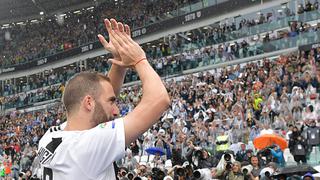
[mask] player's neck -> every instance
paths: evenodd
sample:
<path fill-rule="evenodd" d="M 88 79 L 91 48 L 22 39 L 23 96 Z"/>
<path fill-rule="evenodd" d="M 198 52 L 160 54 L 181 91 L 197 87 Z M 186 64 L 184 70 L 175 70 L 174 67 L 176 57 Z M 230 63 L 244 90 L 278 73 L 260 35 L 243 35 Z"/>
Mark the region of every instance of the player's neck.
<path fill-rule="evenodd" d="M 82 125 L 78 125 L 74 123 L 72 123 L 68 121 L 66 127 L 62 130 L 65 131 L 82 131 L 90 129 L 90 128 L 87 127 Z"/>
<path fill-rule="evenodd" d="M 86 121 L 86 118 L 74 117 L 69 117 L 71 118 L 67 118 L 67 124 L 65 128 L 64 127 L 64 131 L 80 131 L 87 130 L 93 128 L 92 124 L 90 122 Z"/>

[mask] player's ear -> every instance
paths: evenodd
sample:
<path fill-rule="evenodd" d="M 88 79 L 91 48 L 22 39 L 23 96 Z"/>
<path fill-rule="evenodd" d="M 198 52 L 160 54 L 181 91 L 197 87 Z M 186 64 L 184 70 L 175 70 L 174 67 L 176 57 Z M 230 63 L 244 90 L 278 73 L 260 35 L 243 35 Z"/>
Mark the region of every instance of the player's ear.
<path fill-rule="evenodd" d="M 91 110 L 92 112 L 95 106 L 95 101 L 93 97 L 89 95 L 87 95 L 83 98 L 82 103 L 82 107 L 83 105 L 84 109 L 90 112 Z"/>

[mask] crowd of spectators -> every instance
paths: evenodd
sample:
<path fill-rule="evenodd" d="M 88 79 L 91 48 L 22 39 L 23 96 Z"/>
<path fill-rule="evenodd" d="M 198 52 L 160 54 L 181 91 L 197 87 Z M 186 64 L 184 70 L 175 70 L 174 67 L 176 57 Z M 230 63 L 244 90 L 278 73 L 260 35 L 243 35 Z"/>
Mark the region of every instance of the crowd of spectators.
<path fill-rule="evenodd" d="M 58 53 L 91 42 L 97 41 L 96 35 L 100 33 L 104 34 L 105 31 L 103 23 L 103 19 L 107 17 L 116 17 L 119 21 L 124 22 L 131 26 L 133 29 L 147 25 L 161 20 L 159 15 L 175 10 L 180 7 L 194 2 L 191 0 L 182 1 L 178 0 L 172 1 L 165 0 L 149 1 L 135 0 L 130 3 L 116 2 L 106 2 L 101 4 L 93 9 L 83 10 L 81 14 L 75 14 L 71 12 L 64 14 L 58 14 L 52 17 L 45 17 L 38 22 L 33 23 L 29 22 L 24 25 L 13 25 L 12 27 L 0 30 L 1 40 L 0 49 L 1 47 L 0 62 L 1 65 L 9 65 L 23 63 L 35 59 Z"/>
<path fill-rule="evenodd" d="M 1 45 L 1 56 L 0 61 L 2 65 L 19 64 L 34 59 L 54 54 L 91 42 L 96 41 L 96 34 L 105 32 L 102 19 L 108 17 L 115 17 L 128 24 L 133 28 L 141 27 L 153 22 L 159 21 L 158 16 L 168 11 L 171 11 L 179 7 L 189 3 L 189 1 L 166 1 L 168 0 L 146 1 L 136 0 L 131 3 L 122 3 L 106 2 L 93 9 L 81 12 L 83 14 L 74 14 L 71 12 L 63 16 L 59 14 L 55 17 L 46 17 L 42 21 L 35 23 L 28 23 L 25 25 L 16 25 L 8 29 L 3 29 L 0 33 L 4 39 L 4 44 Z M 130 9 L 130 11 L 124 10 L 122 9 Z"/>
<path fill-rule="evenodd" d="M 29 82 L 21 83 L 21 81 L 19 85 L 15 85 L 8 83 L 4 84 L 3 95 L 4 96 L 0 96 L 0 109 L 3 110 L 13 108 L 20 108 L 29 106 L 35 103 L 49 100 L 53 100 L 61 98 L 64 87 L 65 82 L 72 76 L 79 71 L 70 68 L 64 71 L 66 72 L 60 74 L 57 72 L 52 72 L 48 74 L 44 75 L 40 75 L 36 77 L 29 79 Z"/>
<path fill-rule="evenodd" d="M 93 9 L 85 11 L 81 14 L 66 13 L 65 16 L 58 15 L 54 17 L 47 17 L 36 23 L 28 23 L 25 25 L 15 25 L 7 29 L 2 29 L 0 32 L 1 37 L 0 42 L 0 65 L 5 66 L 23 63 L 36 59 L 54 54 L 92 42 L 97 41 L 97 34 L 104 34 L 105 31 L 102 19 L 108 17 L 115 17 L 119 20 L 131 25 L 132 29 L 156 22 L 161 20 L 160 15 L 164 13 L 169 12 L 183 6 L 197 2 L 198 1 L 181 1 L 177 0 L 173 1 L 162 0 L 152 1 L 146 1 L 136 0 L 131 3 L 104 3 Z M 252 27 L 260 24 L 274 22 L 284 17 L 295 15 L 289 8 L 285 8 L 283 13 L 275 14 L 272 12 L 264 14 L 262 12 L 256 19 L 244 19 L 238 24 L 221 24 L 219 28 L 215 28 L 211 34 L 215 43 L 221 43 L 227 40 L 231 32 L 242 29 L 245 27 Z M 317 10 L 316 1 L 310 10 Z M 124 9 L 130 9 L 130 11 L 122 10 Z"/>
<path fill-rule="evenodd" d="M 297 46 L 301 41 L 306 44 L 311 43 L 315 40 L 319 39 L 320 28 L 320 24 L 313 27 L 309 24 L 305 23 L 293 23 L 289 31 L 281 34 L 277 32 L 271 34 L 267 33 L 263 38 L 259 36 L 245 39 L 231 43 L 224 43 L 217 45 L 214 44 L 215 40 L 212 35 L 212 33 L 205 30 L 199 32 L 195 31 L 190 37 L 190 41 L 182 37 L 177 36 L 168 38 L 168 43 L 164 43 L 156 47 L 148 45 L 145 48 L 146 53 L 149 60 L 160 76 L 165 77 L 173 74 L 177 74 L 185 70 L 233 60 L 253 56 L 267 52 Z M 0 100 L 2 108 L 11 108 L 14 106 L 22 107 L 42 100 L 42 98 L 28 98 L 38 94 L 49 93 L 62 83 L 66 82 L 68 78 L 77 72 L 85 70 L 92 70 L 105 73 L 109 66 L 106 62 L 106 56 L 87 59 L 88 64 L 87 67 L 70 67 L 61 71 L 46 71 L 40 75 L 33 78 L 29 78 L 27 82 L 19 83 L 19 79 L 17 79 L 18 83 L 9 82 L 5 81 Z M 138 80 L 137 75 L 132 70 L 128 70 L 126 77 L 126 82 Z M 60 98 L 61 95 L 47 96 L 47 100 L 54 98 Z M 27 92 L 33 89 L 38 89 L 37 92 Z M 275 45 L 274 41 L 284 41 Z M 304 34 L 312 33 L 312 37 Z M 287 39 L 291 38 L 297 38 L 291 41 Z M 319 53 L 318 48 L 315 53 Z"/>
<path fill-rule="evenodd" d="M 319 146 L 320 139 L 310 143 L 312 129 L 319 130 L 320 123 L 319 114 L 320 109 L 319 88 L 320 77 L 319 64 L 319 56 L 313 50 L 310 54 L 303 52 L 295 55 L 281 56 L 275 61 L 264 60 L 257 63 L 250 63 L 242 67 L 240 65 L 230 68 L 225 68 L 220 71 L 207 72 L 187 76 L 180 81 L 173 80 L 165 83 L 172 99 L 172 106 L 159 123 L 142 136 L 127 149 L 127 156 L 119 164 L 121 170 L 119 174 L 120 179 L 126 179 L 133 174 L 140 177 L 169 176 L 168 179 L 180 177 L 188 179 L 195 176 L 194 170 L 209 168 L 210 178 L 225 179 L 227 175 L 230 179 L 246 178 L 253 179 L 259 176 L 265 167 L 273 172 L 287 163 L 311 163 L 315 157 L 310 154 L 314 146 Z M 285 152 L 275 145 L 259 151 L 253 147 L 252 141 L 260 135 L 269 133 L 277 134 L 287 139 L 289 143 L 288 153 L 294 156 L 291 160 L 284 157 Z M 121 93 L 121 112 L 123 116 L 131 110 L 138 101 L 135 87 Z M 223 162 L 226 158 L 221 153 L 221 144 L 230 143 L 225 150 L 231 148 L 232 170 L 228 169 Z M 163 149 L 164 155 L 160 153 L 149 159 L 141 157 L 148 154 L 145 150 L 151 147 L 156 147 Z M 251 164 L 252 172 L 244 175 L 242 168 Z M 227 135 L 227 139 L 219 143 L 219 138 Z M 319 157 L 312 163 L 319 164 Z M 320 138 L 319 132 L 315 137 Z M 204 169 L 201 173 L 206 174 Z M 300 151 L 300 147 L 305 150 Z"/>
<path fill-rule="evenodd" d="M 9 173 L 11 178 L 17 179 L 21 176 L 21 172 L 25 173 L 25 179 L 30 179 L 32 173 L 37 166 L 37 164 L 32 165 L 36 156 L 37 149 L 37 145 L 40 139 L 44 134 L 49 127 L 55 125 L 60 124 L 60 122 L 65 121 L 65 115 L 63 107 L 59 104 L 52 107 L 48 107 L 45 111 L 33 112 L 29 113 L 20 111 L 13 111 L 6 115 L 1 117 L 0 122 L 0 132 L 1 136 L 0 143 L 0 179 L 6 177 Z"/>
<path fill-rule="evenodd" d="M 289 151 L 293 156 L 290 163 L 319 163 L 319 158 L 311 153 L 319 146 L 320 134 L 310 134 L 312 129 L 319 130 L 320 122 L 320 83 L 320 48 L 306 52 L 302 51 L 295 54 L 283 55 L 273 61 L 266 58 L 261 61 L 213 70 L 209 72 L 201 72 L 197 74 L 187 75 L 181 79 L 174 79 L 164 82 L 172 100 L 171 108 L 163 115 L 162 120 L 127 148 L 126 156 L 118 162 L 120 179 L 131 179 L 131 176 L 148 177 L 154 179 L 185 177 L 186 179 L 197 176 L 195 170 L 201 175 L 208 175 L 212 178 L 223 179 L 227 176 L 232 179 L 254 178 L 260 175 L 264 176 L 274 171 L 290 162 L 290 158 L 284 158 L 285 152 L 275 145 L 259 151 L 253 147 L 252 141 L 261 134 L 273 133 L 286 138 L 289 144 Z M 37 173 L 37 166 L 35 154 L 37 142 L 48 128 L 53 125 L 59 125 L 66 119 L 62 104 L 58 104 L 43 111 L 33 112 L 13 111 L 6 115 L 1 117 L 1 136 L 0 151 L 4 176 L 11 176 L 28 175 Z M 121 117 L 125 115 L 132 110 L 139 101 L 142 93 L 137 85 L 124 89 L 120 94 L 118 102 Z M 149 156 L 145 150 L 153 147 L 163 150 L 154 156 Z M 243 174 L 243 167 L 247 167 L 249 172 Z M 303 147 L 305 151 L 297 151 L 297 147 Z"/>
<path fill-rule="evenodd" d="M 306 0 L 304 6 L 301 2 L 298 6 L 298 12 L 296 13 L 300 14 L 304 14 L 302 13 L 312 11 L 314 10 L 318 10 L 319 6 L 319 4 L 318 0 L 316 0 L 312 3 L 310 0 Z"/>
<path fill-rule="evenodd" d="M 50 86 L 47 88 L 43 88 L 32 91 L 27 92 L 26 94 L 25 92 L 6 97 L 4 101 L 5 101 L 4 105 L 6 109 L 15 108 L 21 108 L 32 105 L 35 103 L 44 101 L 57 99 L 62 97 L 62 91 L 60 90 L 64 89 L 64 84 L 59 84 L 61 85 L 56 85 Z"/>

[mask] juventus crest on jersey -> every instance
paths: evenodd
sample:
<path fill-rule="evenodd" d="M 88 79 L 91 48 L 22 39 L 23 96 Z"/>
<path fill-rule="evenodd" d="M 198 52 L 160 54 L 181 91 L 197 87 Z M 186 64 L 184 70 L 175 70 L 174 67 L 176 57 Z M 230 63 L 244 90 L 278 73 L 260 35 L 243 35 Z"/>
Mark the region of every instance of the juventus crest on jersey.
<path fill-rule="evenodd" d="M 49 180 L 111 180 L 116 179 L 114 169 L 112 163 L 122 157 L 125 152 L 125 136 L 123 120 L 121 118 L 110 122 L 101 124 L 92 129 L 81 131 L 63 131 L 65 124 L 59 126 L 51 127 L 42 138 L 39 143 L 37 159 L 39 160 L 42 168 L 42 180 Z"/>

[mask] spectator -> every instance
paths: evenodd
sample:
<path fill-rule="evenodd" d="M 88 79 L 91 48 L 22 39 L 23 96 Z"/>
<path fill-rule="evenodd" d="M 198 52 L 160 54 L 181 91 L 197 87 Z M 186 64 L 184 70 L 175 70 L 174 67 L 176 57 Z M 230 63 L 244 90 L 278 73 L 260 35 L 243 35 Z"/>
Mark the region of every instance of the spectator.
<path fill-rule="evenodd" d="M 282 150 L 276 145 L 272 148 L 270 148 L 271 153 L 273 157 L 275 159 L 274 161 L 279 165 L 277 166 L 284 167 L 285 165 L 285 163 Z"/>
<path fill-rule="evenodd" d="M 306 162 L 307 148 L 307 144 L 306 142 L 300 133 L 300 131 L 299 133 L 296 126 L 294 129 L 294 131 L 290 137 L 289 144 L 289 148 L 291 153 L 294 157 L 294 159 L 297 163 L 298 164 L 302 163 L 305 164 Z"/>
<path fill-rule="evenodd" d="M 247 153 L 246 146 L 244 143 L 241 143 L 240 148 L 241 148 L 240 151 L 237 152 L 236 156 L 236 160 L 240 162 L 244 162 L 242 161 L 244 160 Z"/>
<path fill-rule="evenodd" d="M 231 169 L 224 169 L 222 170 L 217 172 L 216 175 L 218 177 L 223 178 L 221 179 L 238 180 L 244 180 L 244 177 L 242 173 L 241 172 L 241 163 L 237 161 L 236 161 L 232 164 Z"/>
<path fill-rule="evenodd" d="M 259 177 L 261 169 L 262 169 L 259 163 L 259 158 L 256 156 L 252 156 L 250 160 L 250 163 L 252 166 L 253 167 L 251 173 L 254 178 L 255 178 Z"/>
<path fill-rule="evenodd" d="M 211 155 L 210 155 L 208 151 L 203 149 L 201 152 L 202 153 L 200 158 L 199 163 L 197 167 L 200 169 L 209 168 L 216 167 L 218 163 L 216 159 Z"/>
<path fill-rule="evenodd" d="M 313 147 L 315 147 L 319 145 L 320 143 L 320 128 L 316 126 L 316 124 L 315 120 L 311 120 L 310 125 L 310 126 L 306 128 L 306 130 L 302 133 L 304 133 L 307 140 L 307 143 L 309 150 L 308 152 L 310 153 Z"/>
<path fill-rule="evenodd" d="M 305 180 L 314 180 L 314 176 L 310 173 L 308 173 L 304 175 L 302 179 Z"/>

